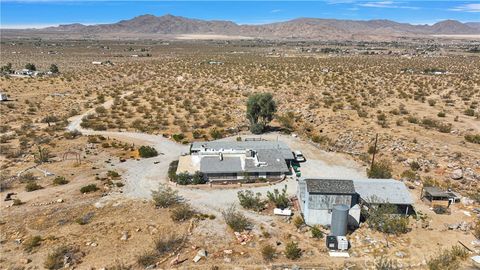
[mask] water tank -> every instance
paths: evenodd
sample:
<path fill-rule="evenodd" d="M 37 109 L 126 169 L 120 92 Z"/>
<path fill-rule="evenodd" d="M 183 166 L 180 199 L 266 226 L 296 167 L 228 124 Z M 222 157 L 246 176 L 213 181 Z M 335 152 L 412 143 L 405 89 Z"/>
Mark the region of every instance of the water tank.
<path fill-rule="evenodd" d="M 349 206 L 342 204 L 338 204 L 340 205 L 334 205 L 333 208 L 332 212 L 331 229 L 331 235 L 334 236 L 345 236 L 347 233 L 348 218 Z"/>

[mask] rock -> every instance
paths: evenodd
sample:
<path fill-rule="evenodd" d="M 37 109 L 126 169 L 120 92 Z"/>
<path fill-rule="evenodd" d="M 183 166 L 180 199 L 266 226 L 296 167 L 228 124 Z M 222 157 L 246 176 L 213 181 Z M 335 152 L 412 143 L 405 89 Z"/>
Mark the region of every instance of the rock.
<path fill-rule="evenodd" d="M 128 240 L 129 236 L 127 231 L 124 231 L 122 234 L 121 238 L 119 239 L 123 241 L 124 241 Z"/>
<path fill-rule="evenodd" d="M 463 170 L 461 169 L 456 169 L 454 170 L 453 170 L 450 176 L 451 178 L 455 180 L 459 180 L 463 178 Z"/>
<path fill-rule="evenodd" d="M 195 257 L 193 258 L 193 262 L 195 262 L 195 263 L 201 260 L 202 258 L 207 256 L 207 253 L 205 249 L 200 249 L 197 253 Z"/>
<path fill-rule="evenodd" d="M 64 200 L 60 198 L 61 199 L 57 199 L 56 202 L 59 203 L 63 203 L 64 201 Z"/>
<path fill-rule="evenodd" d="M 96 247 L 99 245 L 97 243 L 91 243 L 91 245 L 89 246 Z"/>
<path fill-rule="evenodd" d="M 23 258 L 25 259 L 21 259 L 20 262 L 20 263 L 25 264 L 29 264 L 32 260 L 28 258 Z"/>
<path fill-rule="evenodd" d="M 233 250 L 224 250 L 223 252 L 226 254 L 232 254 L 233 252 Z"/>
<path fill-rule="evenodd" d="M 406 254 L 404 252 L 398 251 L 395 253 L 395 257 L 396 256 L 400 258 L 404 258 Z"/>
<path fill-rule="evenodd" d="M 232 260 L 230 259 L 232 258 L 226 257 L 224 259 L 225 264 L 226 263 L 231 263 Z"/>

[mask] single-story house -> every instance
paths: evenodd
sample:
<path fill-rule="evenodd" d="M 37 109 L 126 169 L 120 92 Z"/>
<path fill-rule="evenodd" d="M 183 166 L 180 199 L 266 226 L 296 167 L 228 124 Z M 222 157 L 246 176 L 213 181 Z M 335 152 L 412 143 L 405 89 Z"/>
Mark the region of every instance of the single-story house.
<path fill-rule="evenodd" d="M 190 145 L 190 155 L 180 157 L 176 173 L 187 173 L 192 174 L 198 171 L 202 173 L 207 181 L 235 181 L 240 182 L 247 181 L 252 181 L 257 179 L 278 180 L 283 179 L 286 175 L 290 173 L 289 163 L 293 160 L 292 150 L 282 142 L 274 141 L 213 141 L 211 142 L 195 142 Z"/>
<path fill-rule="evenodd" d="M 330 225 L 331 221 L 331 214 L 334 204 L 343 204 L 350 207 L 349 214 L 349 226 L 358 226 L 360 219 L 360 205 L 367 207 L 376 207 L 387 204 L 395 205 L 397 209 L 397 213 L 407 215 L 413 213 L 413 200 L 405 184 L 400 181 L 391 179 L 300 179 L 298 186 L 297 196 L 299 200 L 300 209 L 307 225 Z"/>
<path fill-rule="evenodd" d="M 358 204 L 358 195 L 355 190 L 353 180 L 326 179 L 299 179 L 297 194 L 299 201 L 300 209 L 303 214 L 304 220 L 307 225 L 323 225 L 328 226 L 331 224 L 333 205 L 346 205 L 350 208 L 349 210 L 348 225 L 352 227 L 358 227 L 360 219 L 360 207 Z"/>
<path fill-rule="evenodd" d="M 432 187 L 424 187 L 422 190 L 421 199 L 425 199 L 429 201 L 431 206 L 441 206 L 448 207 L 452 204 L 459 202 L 461 198 L 460 195 L 454 192 L 449 190 L 447 191 L 440 189 L 441 188 L 430 186 Z"/>

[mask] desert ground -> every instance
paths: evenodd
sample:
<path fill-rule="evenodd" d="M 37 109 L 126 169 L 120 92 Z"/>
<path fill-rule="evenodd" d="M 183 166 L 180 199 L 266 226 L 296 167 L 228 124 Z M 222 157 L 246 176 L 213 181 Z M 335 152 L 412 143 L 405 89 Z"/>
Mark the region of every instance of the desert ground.
<path fill-rule="evenodd" d="M 299 267 L 311 269 L 379 269 L 375 264 L 385 256 L 407 269 L 427 269 L 429 260 L 442 250 L 461 243 L 476 252 L 480 249 L 474 235 L 474 223 L 478 222 L 480 193 L 480 145 L 473 139 L 480 135 L 480 55 L 474 52 L 479 45 L 479 41 L 381 42 L 354 42 L 336 43 L 247 40 L 159 41 L 90 41 L 6 40 L 2 39 L 0 67 L 10 63 L 18 71 L 30 62 L 43 72 L 52 64 L 59 66 L 60 74 L 30 77 L 20 76 L 0 76 L 0 91 L 8 95 L 10 100 L 1 102 L 1 172 L 0 265 L 2 269 L 44 269 L 46 259 L 60 247 L 68 247 L 69 259 L 67 267 L 78 269 L 144 269 L 138 258 L 150 254 L 159 240 L 174 239 L 172 248 L 157 258 L 156 267 L 160 269 L 281 269 Z M 391 163 L 394 177 L 406 183 L 415 199 L 415 208 L 421 218 L 410 218 L 408 234 L 387 235 L 363 226 L 348 235 L 352 245 L 349 258 L 331 258 L 326 251 L 324 240 L 312 238 L 308 226 L 295 226 L 293 219 L 273 215 L 271 206 L 261 212 L 246 210 L 238 206 L 237 191 L 246 189 L 262 193 L 286 186 L 288 194 L 294 199 L 297 181 L 293 176 L 275 184 L 219 186 L 178 186 L 168 183 L 167 172 L 170 163 L 188 150 L 188 144 L 193 141 L 218 139 L 229 140 L 251 137 L 245 113 L 247 96 L 256 92 L 271 92 L 278 105 L 277 117 L 270 124 L 271 130 L 259 137 L 284 141 L 293 149 L 302 151 L 308 159 L 300 168 L 304 177 L 365 177 L 375 136 L 379 137 L 377 159 Z M 162 182 L 180 193 L 198 214 L 193 219 L 177 222 L 170 218 L 173 209 L 155 207 L 150 197 Z M 427 182 L 443 188 L 450 188 L 463 195 L 462 202 L 451 206 L 449 214 L 437 215 L 420 197 L 422 186 Z M 240 210 L 254 225 L 246 242 L 240 243 L 222 217 L 222 211 L 234 202 Z M 283 252 L 288 241 L 298 242 L 303 255 L 297 261 L 286 258 Z M 264 261 L 260 251 L 266 243 L 274 245 L 277 251 L 273 261 Z M 143 145 L 153 146 L 160 154 L 152 158 L 140 158 L 137 149 Z M 191 260 L 203 248 L 208 255 L 196 263 Z M 99 189 L 91 192 L 80 192 L 81 188 L 93 184 Z M 474 269 L 469 260 L 461 261 L 460 269 Z M 3 201 L 8 193 L 15 193 L 16 201 Z M 59 175 L 69 182 L 58 184 Z M 454 229 L 448 228 L 457 223 L 464 224 Z"/>

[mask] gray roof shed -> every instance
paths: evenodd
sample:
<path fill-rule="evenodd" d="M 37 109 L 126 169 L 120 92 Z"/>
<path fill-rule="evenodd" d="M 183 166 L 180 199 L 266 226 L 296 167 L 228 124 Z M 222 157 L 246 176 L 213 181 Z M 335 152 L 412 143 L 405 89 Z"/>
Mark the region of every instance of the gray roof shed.
<path fill-rule="evenodd" d="M 397 180 L 391 179 L 354 179 L 353 182 L 356 192 L 361 196 L 362 200 L 368 203 L 377 204 L 387 203 L 405 205 L 410 205 L 414 203 L 409 191 L 403 182 Z"/>

